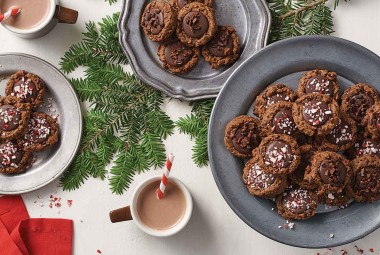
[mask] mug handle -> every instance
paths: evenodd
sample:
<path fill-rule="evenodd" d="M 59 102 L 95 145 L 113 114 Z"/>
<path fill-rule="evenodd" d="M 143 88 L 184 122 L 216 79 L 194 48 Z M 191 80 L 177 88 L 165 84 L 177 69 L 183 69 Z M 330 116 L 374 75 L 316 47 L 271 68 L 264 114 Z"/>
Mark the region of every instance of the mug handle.
<path fill-rule="evenodd" d="M 130 206 L 126 206 L 126 207 L 121 208 L 111 211 L 109 214 L 110 219 L 112 223 L 116 223 L 119 222 L 132 220 L 134 218 L 132 218 Z"/>
<path fill-rule="evenodd" d="M 76 23 L 78 16 L 78 11 L 71 9 L 58 5 L 56 5 L 56 8 L 54 16 L 58 21 L 59 23 L 74 24 Z"/>

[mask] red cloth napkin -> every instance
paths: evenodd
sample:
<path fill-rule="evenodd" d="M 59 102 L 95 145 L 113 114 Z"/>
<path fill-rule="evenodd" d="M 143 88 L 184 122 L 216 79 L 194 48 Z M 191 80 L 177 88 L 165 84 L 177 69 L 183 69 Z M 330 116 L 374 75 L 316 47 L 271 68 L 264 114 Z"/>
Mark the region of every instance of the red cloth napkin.
<path fill-rule="evenodd" d="M 73 224 L 72 220 L 60 219 L 48 219 L 44 218 L 32 219 L 30 218 L 22 199 L 21 196 L 5 196 L 0 198 L 0 255 L 72 255 L 72 249 Z"/>

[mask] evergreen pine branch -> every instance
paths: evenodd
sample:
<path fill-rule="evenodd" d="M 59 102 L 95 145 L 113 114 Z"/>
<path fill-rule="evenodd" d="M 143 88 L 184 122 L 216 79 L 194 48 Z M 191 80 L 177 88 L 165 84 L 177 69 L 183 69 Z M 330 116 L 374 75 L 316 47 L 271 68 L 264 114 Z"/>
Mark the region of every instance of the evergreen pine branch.
<path fill-rule="evenodd" d="M 83 41 L 70 47 L 68 51 L 61 60 L 61 68 L 68 74 L 81 66 L 84 67 L 84 78 L 70 80 L 80 99 L 91 103 L 91 108 L 87 113 L 84 119 L 84 131 L 78 154 L 73 163 L 61 178 L 61 184 L 65 190 L 72 190 L 80 187 L 87 178 L 92 177 L 104 179 L 107 173 L 107 166 L 111 163 L 115 163 L 110 170 L 109 184 L 112 192 L 120 194 L 128 188 L 135 174 L 149 169 L 163 166 L 166 158 L 163 140 L 173 132 L 174 122 L 160 109 L 163 102 L 163 94 L 145 85 L 134 76 L 125 72 L 124 67 L 127 61 L 118 42 L 117 22 L 119 14 L 105 17 L 98 25 L 90 21 L 87 25 Z"/>

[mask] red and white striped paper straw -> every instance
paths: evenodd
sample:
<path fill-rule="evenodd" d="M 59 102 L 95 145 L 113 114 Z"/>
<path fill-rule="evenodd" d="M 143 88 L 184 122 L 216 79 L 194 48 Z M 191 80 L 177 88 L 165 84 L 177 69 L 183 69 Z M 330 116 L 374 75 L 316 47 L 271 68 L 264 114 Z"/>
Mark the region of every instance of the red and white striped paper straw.
<path fill-rule="evenodd" d="M 173 162 L 174 158 L 174 155 L 171 153 L 170 153 L 166 162 L 166 169 L 165 169 L 161 179 L 161 182 L 159 187 L 157 190 L 157 197 L 158 199 L 162 199 L 164 196 L 165 189 L 167 185 L 168 179 Z"/>
<path fill-rule="evenodd" d="M 17 15 L 21 10 L 21 8 L 15 7 L 11 7 L 8 11 L 3 14 L 0 14 L 0 22 L 1 22 L 9 18 L 9 17 Z"/>

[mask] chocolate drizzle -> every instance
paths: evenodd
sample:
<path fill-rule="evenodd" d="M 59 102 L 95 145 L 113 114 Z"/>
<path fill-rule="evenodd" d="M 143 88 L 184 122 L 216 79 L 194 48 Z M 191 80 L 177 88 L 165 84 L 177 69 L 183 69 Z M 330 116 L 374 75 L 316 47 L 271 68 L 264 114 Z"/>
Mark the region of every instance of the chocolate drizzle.
<path fill-rule="evenodd" d="M 160 33 L 164 27 L 165 25 L 164 20 L 164 16 L 161 10 L 156 8 L 152 9 L 147 9 L 144 14 L 144 20 L 143 25 L 149 30 L 151 34 L 156 35 Z"/>
<path fill-rule="evenodd" d="M 183 20 L 182 25 L 184 31 L 186 35 L 190 36 L 190 37 L 199 39 L 200 38 L 207 32 L 209 27 L 209 23 L 207 17 L 203 14 L 200 12 L 196 11 L 192 11 L 185 15 L 185 16 Z"/>
<path fill-rule="evenodd" d="M 194 51 L 190 48 L 184 45 L 179 41 L 166 45 L 164 55 L 165 53 L 165 59 L 168 64 L 175 67 L 180 67 L 184 65 L 190 61 L 194 54 Z"/>

